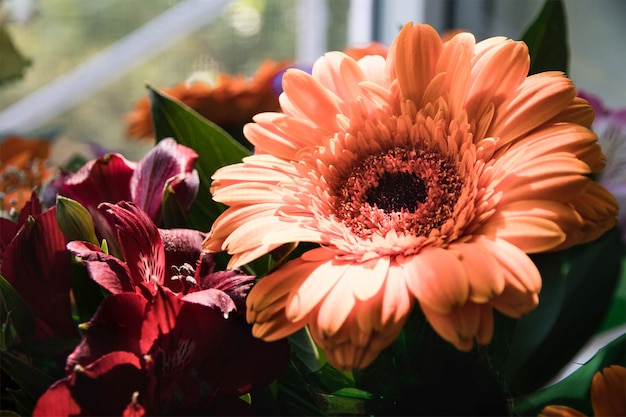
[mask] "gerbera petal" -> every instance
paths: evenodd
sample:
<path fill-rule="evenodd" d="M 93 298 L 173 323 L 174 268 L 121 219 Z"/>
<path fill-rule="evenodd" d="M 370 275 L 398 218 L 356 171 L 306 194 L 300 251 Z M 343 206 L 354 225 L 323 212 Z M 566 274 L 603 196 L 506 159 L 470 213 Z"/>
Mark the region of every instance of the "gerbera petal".
<path fill-rule="evenodd" d="M 269 253 L 278 248 L 282 246 L 282 243 L 275 244 L 265 244 L 259 245 L 246 251 L 242 252 L 233 253 L 227 265 L 227 268 L 230 269 L 238 268 L 251 262 L 264 255 Z"/>
<path fill-rule="evenodd" d="M 217 218 L 213 224 L 209 236 L 203 241 L 202 248 L 204 251 L 215 252 L 221 252 L 223 249 L 223 242 L 233 231 L 243 224 L 252 219 L 263 217 L 270 217 L 276 213 L 280 206 L 274 203 L 266 203 L 247 206 L 239 206 L 231 207 L 224 211 L 222 215 Z"/>
<path fill-rule="evenodd" d="M 310 75 L 303 71 L 295 69 L 288 69 L 283 76 L 283 86 L 284 92 L 279 99 L 284 112 L 289 115 L 302 117 L 310 120 L 318 126 L 329 131 L 337 130 L 336 115 L 341 113 L 340 106 L 340 99 L 332 92 L 328 90 L 317 80 Z"/>
<path fill-rule="evenodd" d="M 282 197 L 280 193 L 280 189 L 277 185 L 264 183 L 240 183 L 224 186 L 218 182 L 213 184 L 211 190 L 214 200 L 231 206 L 239 204 L 263 203 L 274 202 L 282 202 Z"/>
<path fill-rule="evenodd" d="M 343 103 L 347 103 L 360 95 L 359 82 L 365 80 L 364 74 L 359 66 L 354 60 L 344 53 L 343 52 L 327 52 L 324 56 L 317 60 L 313 66 L 312 72 L 312 76 L 320 81 L 323 86 L 330 91 L 333 91 Z"/>
<path fill-rule="evenodd" d="M 489 252 L 494 256 L 499 263 L 505 275 L 506 285 L 508 286 L 512 285 L 522 291 L 526 291 L 536 293 L 540 291 L 542 283 L 540 274 L 536 266 L 528 256 L 519 248 L 504 240 L 498 239 L 490 239 L 486 237 L 480 237 L 478 240 L 483 247 L 488 248 Z"/>
<path fill-rule="evenodd" d="M 239 164 L 229 165 L 219 169 L 219 171 L 214 174 L 212 178 L 215 181 L 253 181 L 275 183 L 282 181 L 288 181 L 292 178 L 274 167 L 255 166 L 251 163 L 245 163 L 243 164 Z"/>
<path fill-rule="evenodd" d="M 384 282 L 388 272 L 390 259 L 387 257 L 380 257 L 363 262 L 353 264 L 350 269 L 350 273 L 360 276 L 358 285 L 354 287 L 353 292 L 357 299 L 364 301 L 369 299 L 379 292 Z"/>
<path fill-rule="evenodd" d="M 358 277 L 352 274 L 350 270 L 342 276 L 342 277 L 330 291 L 321 303 L 318 314 L 315 318 L 319 331 L 318 338 L 324 339 L 332 336 L 341 327 L 357 302 L 353 294 L 355 286 L 358 285 Z"/>
<path fill-rule="evenodd" d="M 495 181 L 491 184 L 496 192 L 503 192 L 498 204 L 504 205 L 521 200 L 551 200 L 561 202 L 568 202 L 582 192 L 589 181 L 584 175 L 590 171 L 586 164 L 565 154 L 556 154 L 551 158 L 546 156 L 532 160 L 524 160 L 513 155 L 506 162 L 504 157 L 494 167 L 494 171 L 507 170 L 502 179 Z M 508 161 L 516 165 L 505 168 Z"/>
<path fill-rule="evenodd" d="M 287 263 L 280 268 L 266 276 L 256 283 L 250 291 L 246 300 L 247 310 L 247 320 L 253 323 L 257 314 L 285 296 L 294 288 L 299 287 L 309 274 L 315 271 L 319 264 L 296 259 Z"/>
<path fill-rule="evenodd" d="M 417 103 L 421 103 L 426 88 L 435 74 L 435 70 L 443 45 L 437 33 L 432 27 L 425 25 L 413 25 L 409 22 L 401 30 L 395 43 L 395 70 L 397 74 L 398 83 L 403 97 Z"/>
<path fill-rule="evenodd" d="M 519 186 L 529 182 L 532 182 L 536 190 L 542 190 L 541 185 L 553 184 L 552 178 L 565 178 L 578 175 L 581 179 L 583 175 L 590 173 L 588 165 L 566 153 L 556 152 L 549 155 L 544 155 L 531 159 L 527 158 L 524 151 L 520 151 L 524 154 L 521 160 L 516 158 L 516 163 L 515 167 L 508 170 L 508 174 L 499 182 L 495 188 L 497 190 L 514 190 Z M 508 158 L 502 157 L 499 162 L 505 163 Z M 566 200 L 572 197 L 564 197 Z M 496 164 L 496 169 L 500 167 Z"/>
<path fill-rule="evenodd" d="M 306 325 L 306 321 L 304 320 L 294 322 L 287 319 L 283 312 L 280 312 L 275 315 L 273 319 L 265 322 L 253 324 L 252 333 L 255 337 L 260 338 L 268 342 L 271 342 L 279 340 L 291 335 L 301 329 Z"/>
<path fill-rule="evenodd" d="M 598 168 L 597 164 L 602 161 L 601 149 L 597 142 L 597 137 L 595 133 L 583 126 L 572 123 L 567 123 L 560 122 L 553 124 L 547 124 L 542 128 L 528 135 L 522 140 L 518 142 L 507 150 L 513 152 L 523 148 L 524 158 L 530 160 L 553 153 L 569 153 L 575 155 L 579 159 L 589 165 L 592 171 L 596 171 Z"/>
<path fill-rule="evenodd" d="M 374 55 L 369 55 L 358 60 L 358 64 L 362 71 L 365 75 L 365 79 L 378 86 L 383 87 L 387 90 L 391 83 L 391 81 L 385 72 L 385 60 L 382 56 Z"/>
<path fill-rule="evenodd" d="M 497 107 L 516 90 L 526 77 L 530 63 L 527 47 L 522 43 L 506 40 L 474 59 L 469 91 L 467 95 L 466 105 L 470 119 L 476 119 L 485 112 L 489 105 L 493 103 Z"/>
<path fill-rule="evenodd" d="M 520 290 L 519 288 L 511 285 L 506 287 L 503 293 L 491 300 L 490 303 L 495 309 L 508 316 L 516 319 L 533 310 L 538 305 L 538 294 L 534 292 Z"/>
<path fill-rule="evenodd" d="M 485 247 L 489 248 L 489 252 L 497 259 L 504 275 L 506 285 L 502 293 L 491 299 L 490 304 L 499 311 L 511 317 L 518 318 L 522 315 L 529 312 L 537 305 L 538 299 L 538 294 L 542 286 L 541 277 L 537 268 L 530 258 L 518 248 L 507 242 L 502 240 L 492 240 L 482 237 L 479 242 Z"/>
<path fill-rule="evenodd" d="M 541 412 L 538 415 L 538 417 L 587 417 L 586 414 L 579 411 L 568 406 L 562 405 L 550 405 L 543 408 Z"/>
<path fill-rule="evenodd" d="M 516 139 L 554 117 L 574 99 L 576 91 L 571 81 L 558 72 L 548 72 L 529 76 L 522 84 L 515 93 L 510 95 L 501 105 L 497 107 L 495 119 L 491 127 L 485 135 L 489 136 L 500 137 L 499 146 L 501 147 Z"/>
<path fill-rule="evenodd" d="M 250 143 L 254 145 L 257 154 L 261 151 L 266 153 L 265 149 L 271 149 L 273 154 L 280 157 L 288 159 L 292 159 L 297 149 L 296 144 L 292 141 L 285 138 L 273 125 L 263 122 L 260 116 L 267 116 L 267 113 L 255 116 L 256 123 L 249 123 L 243 126 L 243 131 L 244 135 Z M 278 117 L 283 116 L 273 112 L 270 116 Z"/>
<path fill-rule="evenodd" d="M 281 135 L 289 137 L 291 142 L 296 150 L 296 153 L 304 148 L 317 145 L 319 140 L 319 128 L 315 125 L 307 120 L 304 120 L 287 116 L 277 117 L 273 122 L 274 126 L 278 129 Z M 293 169 L 293 166 L 288 167 Z"/>
<path fill-rule="evenodd" d="M 494 332 L 494 320 L 493 309 L 491 305 L 487 304 L 480 304 L 480 322 L 479 327 L 476 334 L 476 340 L 478 344 L 485 345 L 491 342 Z"/>
<path fill-rule="evenodd" d="M 526 200 L 514 202 L 500 207 L 497 212 L 489 221 L 500 219 L 512 218 L 521 216 L 524 217 L 530 216 L 545 219 L 555 223 L 566 233 L 568 238 L 575 238 L 576 242 L 580 240 L 583 220 L 579 213 L 569 204 L 565 204 L 553 201 L 539 200 Z"/>
<path fill-rule="evenodd" d="M 446 81 L 445 85 L 449 95 L 449 107 L 453 118 L 458 115 L 465 100 L 471 73 L 471 58 L 475 45 L 475 39 L 473 35 L 469 33 L 461 33 L 452 38 L 449 42 L 444 43 L 443 49 L 436 68 L 436 73 L 445 73 Z"/>
<path fill-rule="evenodd" d="M 503 217 L 494 219 L 490 219 L 488 223 L 484 224 L 476 233 L 490 237 L 502 239 L 511 243 L 528 253 L 533 253 L 547 251 L 556 247 L 566 240 L 566 236 L 562 229 L 554 222 L 546 219 L 529 216 L 519 216 L 515 217 Z"/>
<path fill-rule="evenodd" d="M 580 97 L 575 97 L 573 101 L 552 119 L 554 122 L 568 122 L 578 124 L 588 128 L 592 125 L 595 115 L 593 108 L 588 101 Z"/>
<path fill-rule="evenodd" d="M 304 227 L 293 219 L 285 220 L 279 217 L 258 217 L 247 222 L 241 225 L 226 238 L 223 244 L 223 249 L 227 250 L 231 253 L 241 252 L 246 251 L 261 245 L 276 244 L 280 244 L 303 241 L 310 242 L 318 242 L 322 239 L 320 231 L 315 230 Z"/>
<path fill-rule="evenodd" d="M 568 241 L 563 243 L 569 246 L 575 243 L 585 243 L 599 238 L 603 233 L 616 225 L 618 212 L 618 205 L 614 195 L 601 185 L 588 178 L 583 192 L 574 198 L 570 203 L 582 217 L 584 222 L 581 232 L 583 232 L 579 242 L 572 242 Z"/>
<path fill-rule="evenodd" d="M 502 292 L 505 286 L 505 281 L 501 269 L 494 258 L 486 248 L 478 241 L 459 244 L 451 245 L 449 250 L 458 252 L 460 255 L 459 259 L 467 275 L 470 289 L 468 299 L 473 302 L 478 303 L 484 303 Z"/>
<path fill-rule="evenodd" d="M 396 262 L 392 262 L 388 269 L 387 276 L 384 283 L 380 312 L 380 322 L 385 324 L 390 323 L 399 323 L 405 320 L 410 313 L 415 301 L 408 290 L 405 276 L 406 272 L 403 266 L 404 261 L 404 257 Z"/>
<path fill-rule="evenodd" d="M 402 265 L 406 274 L 406 284 L 413 295 L 419 300 L 421 305 L 426 305 L 434 311 L 441 313 L 447 313 L 457 306 L 464 304 L 469 296 L 469 283 L 466 271 L 458 257 L 453 252 L 440 248 L 427 248 L 416 255 L 406 257 Z"/>
<path fill-rule="evenodd" d="M 300 286 L 291 291 L 286 302 L 285 314 L 290 320 L 295 321 L 299 320 L 309 313 L 312 309 L 316 307 L 320 302 L 337 283 L 349 271 L 351 273 L 352 262 L 343 262 L 332 259 L 322 261 L 318 261 L 317 266 L 308 277 L 304 280 Z M 321 249 L 313 249 L 319 251 Z"/>
<path fill-rule="evenodd" d="M 471 350 L 474 344 L 474 339 L 478 332 L 481 326 L 481 305 L 471 302 L 469 302 L 464 305 L 455 308 L 448 313 L 440 313 L 421 303 L 420 304 L 421 308 L 427 319 L 435 331 L 444 339 L 455 345 L 460 350 L 467 351 Z M 484 328 L 482 332 L 487 332 Z"/>
<path fill-rule="evenodd" d="M 619 365 L 612 365 L 603 369 L 595 374 L 592 380 L 590 394 L 594 415 L 599 416 L 615 416 L 626 415 L 626 400 L 625 395 L 626 389 L 626 367 Z"/>

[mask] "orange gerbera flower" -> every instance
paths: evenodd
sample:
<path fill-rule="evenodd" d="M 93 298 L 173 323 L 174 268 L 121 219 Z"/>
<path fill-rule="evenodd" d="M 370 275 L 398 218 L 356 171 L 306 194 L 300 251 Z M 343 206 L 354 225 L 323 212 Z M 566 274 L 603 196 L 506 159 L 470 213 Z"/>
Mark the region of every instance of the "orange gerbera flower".
<path fill-rule="evenodd" d="M 50 141 L 43 139 L 25 138 L 18 136 L 8 136 L 0 142 L 0 211 L 6 213 L 13 209 L 19 211 L 31 197 L 33 190 L 52 177 L 54 173 L 53 169 L 45 166 L 50 153 Z"/>
<path fill-rule="evenodd" d="M 528 76 L 529 58 L 526 44 L 499 37 L 477 43 L 470 33 L 460 33 L 445 43 L 431 26 L 406 24 L 390 48 L 387 57 L 369 55 L 357 61 L 340 52 L 329 52 L 315 63 L 312 74 L 289 69 L 283 77 L 284 92 L 280 98 L 283 113 L 262 113 L 244 129 L 247 138 L 263 151 L 215 172 L 212 191 L 214 199 L 230 206 L 215 222 L 203 249 L 231 253 L 230 267 L 240 266 L 288 242 L 312 242 L 321 245 L 265 276 L 251 291 L 247 300 L 247 317 L 256 336 L 269 340 L 281 339 L 306 325 L 333 365 L 341 369 L 366 366 L 397 337 L 416 301 L 435 330 L 460 350 L 470 350 L 474 343 L 487 344 L 493 335 L 493 308 L 515 318 L 535 308 L 541 286 L 541 275 L 526 253 L 555 250 L 594 239 L 615 224 L 616 202 L 608 192 L 585 175 L 603 168 L 602 153 L 589 126 L 594 114 L 585 100 L 577 99 L 574 85 L 560 72 L 551 72 Z"/>
<path fill-rule="evenodd" d="M 253 116 L 259 112 L 280 110 L 278 100 L 272 88 L 272 78 L 287 67 L 287 62 L 274 62 L 266 59 L 260 66 L 251 79 L 240 76 L 233 76 L 226 74 L 220 74 L 214 85 L 200 80 L 180 83 L 171 88 L 161 90 L 166 94 L 181 101 L 205 117 L 235 136 L 240 138 L 243 125 L 251 121 Z M 126 114 L 127 134 L 130 138 L 153 138 L 153 129 L 149 99 L 145 96 L 136 104 L 135 109 Z"/>
<path fill-rule="evenodd" d="M 626 368 L 619 365 L 612 365 L 596 373 L 592 380 L 590 392 L 591 403 L 594 414 L 597 417 L 604 416 L 609 417 L 622 416 L 626 416 Z M 552 405 L 544 408 L 539 415 L 541 417 L 585 417 L 584 413 L 570 407 L 561 405 Z"/>

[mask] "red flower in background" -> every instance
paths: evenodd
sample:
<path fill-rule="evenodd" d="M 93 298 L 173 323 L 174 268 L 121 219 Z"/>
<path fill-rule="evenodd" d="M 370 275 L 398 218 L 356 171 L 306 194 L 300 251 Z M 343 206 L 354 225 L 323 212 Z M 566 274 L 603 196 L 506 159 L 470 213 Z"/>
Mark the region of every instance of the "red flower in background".
<path fill-rule="evenodd" d="M 255 277 L 246 275 L 238 270 L 213 272 L 214 265 L 213 256 L 201 252 L 201 243 L 205 235 L 199 231 L 187 229 L 159 230 L 146 213 L 130 202 L 121 202 L 116 205 L 103 203 L 99 210 L 115 234 L 120 253 L 119 257 L 105 253 L 100 247 L 88 242 L 74 241 L 68 243 L 67 247 L 85 265 L 92 279 L 113 294 L 132 292 L 139 294 L 150 301 L 160 286 L 167 287 L 184 299 L 209 306 L 220 308 L 225 316 L 243 306 L 245 295 Z"/>
<path fill-rule="evenodd" d="M 193 230 L 181 229 L 159 230 L 145 212 L 127 201 L 115 204 L 103 203 L 99 209 L 115 234 L 121 255 L 121 260 L 106 253 L 92 243 L 76 241 L 68 243 L 68 248 L 86 266 L 91 278 L 113 294 L 105 299 L 90 322 L 82 326 L 84 338 L 67 360 L 66 377 L 53 385 L 40 399 L 35 409 L 34 415 L 103 414 L 107 415 L 180 414 L 248 414 L 249 405 L 236 398 L 256 386 L 271 382 L 287 368 L 288 342 L 267 343 L 253 337 L 244 316 L 244 299 L 254 279 L 237 271 L 214 271 L 213 256 L 199 251 L 204 234 Z"/>
<path fill-rule="evenodd" d="M 271 382 L 285 370 L 289 346 L 285 343 L 266 343 L 252 337 L 249 327 L 241 315 L 225 318 L 221 310 L 182 300 L 169 290 L 159 286 L 154 299 L 149 301 L 137 294 L 127 293 L 113 295 L 105 300 L 94 317 L 85 327 L 85 338 L 68 361 L 69 369 L 66 377 L 56 382 L 37 402 L 33 415 L 201 415 L 238 415 L 253 414 L 255 410 L 237 397 L 256 387 Z"/>
<path fill-rule="evenodd" d="M 30 309 L 35 319 L 35 340 L 59 338 L 78 338 L 77 328 L 72 319 L 70 296 L 70 277 L 71 255 L 66 249 L 66 239 L 57 225 L 55 206 L 44 211 L 34 191 L 31 198 L 21 210 L 16 224 L 5 218 L 0 218 L 0 273 L 17 291 Z"/>
<path fill-rule="evenodd" d="M 106 231 L 106 223 L 97 210 L 98 205 L 103 202 L 116 203 L 120 201 L 131 201 L 146 212 L 155 223 L 160 224 L 162 220 L 162 211 L 163 196 L 167 189 L 172 191 L 183 211 L 189 210 L 198 192 L 199 178 L 194 166 L 198 154 L 193 150 L 168 138 L 162 140 L 138 162 L 129 161 L 119 154 L 111 153 L 89 162 L 74 174 L 66 174 L 56 180 L 53 186 L 57 189 L 58 194 L 76 200 L 88 209 L 94 219 L 97 228 L 103 232 L 106 239 L 111 237 Z"/>

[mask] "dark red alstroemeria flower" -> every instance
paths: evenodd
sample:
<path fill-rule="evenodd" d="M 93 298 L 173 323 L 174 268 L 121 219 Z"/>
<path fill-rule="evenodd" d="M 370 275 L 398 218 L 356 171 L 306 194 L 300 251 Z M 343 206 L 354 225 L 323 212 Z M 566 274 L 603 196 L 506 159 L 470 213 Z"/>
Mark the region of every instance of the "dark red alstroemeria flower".
<path fill-rule="evenodd" d="M 37 195 L 33 192 L 30 199 L 21 210 L 17 224 L 5 218 L 0 218 L 0 274 L 15 288 L 32 312 L 35 319 L 35 340 L 59 338 L 78 338 L 78 332 L 72 319 L 70 299 L 70 279 L 71 255 L 66 249 L 66 240 L 56 223 L 56 212 L 54 207 L 43 211 Z"/>
<path fill-rule="evenodd" d="M 184 299 L 209 306 L 218 306 L 226 316 L 239 308 L 243 310 L 243 300 L 254 279 L 238 270 L 214 272 L 214 255 L 201 252 L 201 244 L 206 234 L 195 230 L 183 229 L 158 229 L 145 212 L 132 203 L 120 202 L 116 204 L 103 203 L 98 211 L 115 235 L 115 239 L 120 248 L 120 258 L 104 253 L 99 247 L 88 242 L 74 241 L 68 243 L 67 247 L 87 268 L 91 278 L 112 293 L 135 292 L 151 300 L 159 285 L 167 287 Z"/>
<path fill-rule="evenodd" d="M 232 315 L 226 319 L 221 309 L 186 301 L 166 288 L 158 286 L 153 299 L 149 301 L 137 294 L 116 294 L 107 298 L 91 321 L 85 326 L 84 339 L 69 358 L 67 376 L 53 385 L 39 400 L 34 411 L 34 416 L 43 415 L 99 414 L 112 415 L 250 415 L 251 408 L 237 397 L 258 386 L 269 383 L 286 369 L 289 345 L 284 341 L 268 343 L 252 337 L 249 326 L 241 315 Z"/>
<path fill-rule="evenodd" d="M 97 211 L 98 205 L 103 202 L 116 203 L 120 201 L 131 201 L 146 212 L 155 223 L 161 224 L 162 219 L 161 206 L 165 190 L 169 188 L 173 191 L 183 211 L 189 210 L 197 194 L 199 185 L 199 177 L 194 165 L 198 156 L 196 152 L 170 138 L 162 140 L 138 162 L 129 161 L 119 154 L 111 153 L 88 162 L 76 174 L 67 174 L 55 180 L 53 186 L 60 195 L 74 199 L 87 208 L 92 215 L 97 228 L 104 233 L 104 238 L 111 238 L 106 233 L 106 228 Z"/>

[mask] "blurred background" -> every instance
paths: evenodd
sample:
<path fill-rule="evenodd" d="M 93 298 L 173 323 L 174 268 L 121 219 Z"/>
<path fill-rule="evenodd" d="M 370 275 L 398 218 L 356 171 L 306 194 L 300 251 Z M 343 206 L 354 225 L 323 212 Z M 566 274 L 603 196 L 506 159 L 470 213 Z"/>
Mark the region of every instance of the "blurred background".
<path fill-rule="evenodd" d="M 19 57 L 29 62 L 22 77 L 0 84 L 0 137 L 12 133 L 29 134 L 45 132 L 73 146 L 94 142 L 136 161 L 153 143 L 128 140 L 125 136 L 124 116 L 145 93 L 146 83 L 158 88 L 169 87 L 184 81 L 195 71 L 210 71 L 251 76 L 265 58 L 277 60 L 289 59 L 306 65 L 328 50 L 337 50 L 375 40 L 389 45 L 404 22 L 428 22 L 439 31 L 460 28 L 473 32 L 478 39 L 500 34 L 517 40 L 542 7 L 544 0 L 44 0 L 0 0 L 1 45 L 12 46 Z M 626 0 L 565 0 L 570 44 L 570 76 L 578 87 L 599 95 L 610 108 L 626 106 Z M 57 146 L 53 158 L 62 158 L 68 153 L 64 146 Z M 18 59 L 2 50 L 0 60 Z"/>

